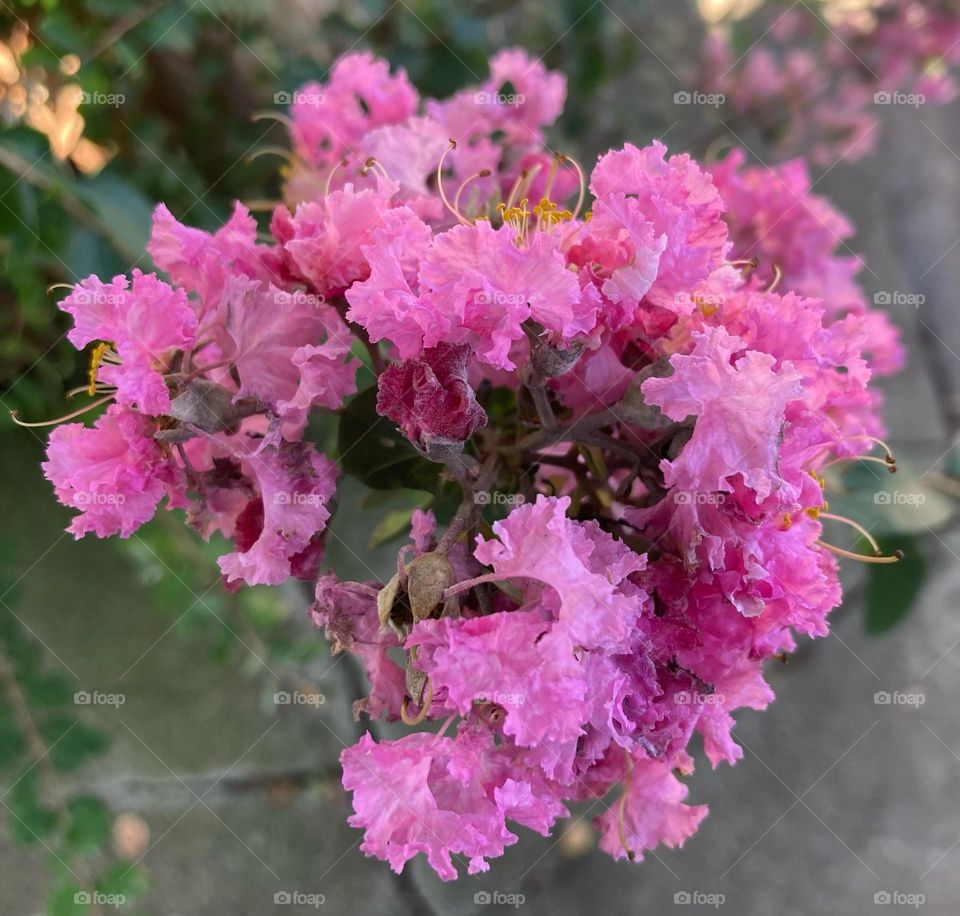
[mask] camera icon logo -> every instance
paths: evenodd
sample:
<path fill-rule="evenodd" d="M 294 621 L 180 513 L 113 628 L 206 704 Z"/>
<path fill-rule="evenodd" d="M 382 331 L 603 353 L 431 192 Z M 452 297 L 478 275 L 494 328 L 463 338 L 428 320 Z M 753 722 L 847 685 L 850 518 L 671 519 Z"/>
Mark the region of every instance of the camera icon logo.
<path fill-rule="evenodd" d="M 89 905 L 92 901 L 92 895 L 87 891 L 79 891 L 74 894 L 73 903 L 79 905 Z"/>
<path fill-rule="evenodd" d="M 279 891 L 274 894 L 273 900 L 274 904 L 289 904 L 293 901 L 290 893 L 286 891 Z"/>
<path fill-rule="evenodd" d="M 89 705 L 91 702 L 91 694 L 87 691 L 79 691 L 74 693 L 74 703 L 78 705 Z"/>
<path fill-rule="evenodd" d="M 279 91 L 274 94 L 274 103 L 280 105 L 289 105 L 293 100 L 292 93 L 285 91 Z"/>
<path fill-rule="evenodd" d="M 674 894 L 674 904 L 691 904 L 691 894 L 687 891 L 679 891 Z"/>
<path fill-rule="evenodd" d="M 874 93 L 874 103 L 887 105 L 891 104 L 893 100 L 893 96 L 891 92 L 881 90 Z"/>
<path fill-rule="evenodd" d="M 879 691 L 874 694 L 874 703 L 877 705 L 890 705 L 891 703 L 892 697 L 890 693 L 886 691 Z"/>
<path fill-rule="evenodd" d="M 692 96 L 690 92 L 682 90 L 676 92 L 674 95 L 674 104 L 682 104 L 684 105 L 691 104 L 692 100 Z"/>
<path fill-rule="evenodd" d="M 274 695 L 274 703 L 278 705 L 289 705 L 291 702 L 291 694 L 286 691 L 277 691 Z"/>
<path fill-rule="evenodd" d="M 492 900 L 491 895 L 488 891 L 479 891 L 474 894 L 474 904 L 479 905 L 485 905 L 490 904 Z"/>
<path fill-rule="evenodd" d="M 890 893 L 885 891 L 874 893 L 874 903 L 877 904 L 888 905 L 893 901 Z"/>

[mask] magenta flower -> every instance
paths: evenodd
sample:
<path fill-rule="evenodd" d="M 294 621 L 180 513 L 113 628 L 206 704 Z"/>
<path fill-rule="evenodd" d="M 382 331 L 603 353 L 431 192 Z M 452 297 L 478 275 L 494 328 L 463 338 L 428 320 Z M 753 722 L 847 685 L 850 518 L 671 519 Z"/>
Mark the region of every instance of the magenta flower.
<path fill-rule="evenodd" d="M 60 307 L 74 318 L 74 326 L 66 336 L 80 349 L 95 340 L 107 344 L 92 371 L 91 386 L 96 382 L 116 388 L 116 401 L 126 406 L 135 406 L 145 414 L 155 415 L 163 413 L 170 407 L 169 391 L 164 376 L 173 352 L 193 344 L 197 328 L 197 318 L 182 290 L 173 288 L 156 277 L 134 270 L 132 284 L 122 274 L 106 285 L 94 276 L 86 278 L 60 303 Z"/>
<path fill-rule="evenodd" d="M 80 510 L 67 529 L 78 538 L 92 531 L 100 538 L 116 534 L 126 538 L 153 516 L 168 484 L 177 481 L 178 471 L 152 436 L 156 427 L 144 416 L 119 406 L 112 406 L 91 428 L 75 423 L 60 426 L 51 432 L 46 459 L 42 466 L 45 475 L 53 485 L 58 499 L 65 505 Z"/>
<path fill-rule="evenodd" d="M 392 365 L 381 374 L 378 381 L 377 411 L 395 422 L 413 442 L 426 448 L 432 440 L 466 441 L 476 429 L 486 426 L 487 418 L 467 380 L 469 349 L 466 345 L 441 344 L 437 347 L 424 350 L 421 357 Z"/>

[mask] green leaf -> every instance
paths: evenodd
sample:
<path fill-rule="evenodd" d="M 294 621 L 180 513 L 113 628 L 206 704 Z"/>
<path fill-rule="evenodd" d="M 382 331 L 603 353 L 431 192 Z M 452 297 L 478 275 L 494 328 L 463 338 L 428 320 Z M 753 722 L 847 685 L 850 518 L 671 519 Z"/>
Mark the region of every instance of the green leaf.
<path fill-rule="evenodd" d="M 71 880 L 57 886 L 47 899 L 47 910 L 48 916 L 87 916 L 91 909 L 89 904 L 84 902 L 87 899 L 84 894 L 90 894 Z"/>
<path fill-rule="evenodd" d="M 21 682 L 27 702 L 30 707 L 50 708 L 70 704 L 73 699 L 73 691 L 71 683 L 58 675 L 45 675 Z"/>
<path fill-rule="evenodd" d="M 99 218 L 100 226 L 119 253 L 131 261 L 139 261 L 150 235 L 152 211 L 149 201 L 139 190 L 117 177 L 105 173 L 76 184 L 75 194 L 93 209 Z"/>
<path fill-rule="evenodd" d="M 25 742 L 21 734 L 12 721 L 2 721 L 0 725 L 0 769 L 4 769 L 16 763 L 21 757 L 25 750 Z"/>
<path fill-rule="evenodd" d="M 342 469 L 372 489 L 391 489 L 408 488 L 434 492 L 441 466 L 422 457 L 390 420 L 377 414 L 376 409 L 377 388 L 371 386 L 355 396 L 344 410 L 339 427 L 338 450 Z"/>
<path fill-rule="evenodd" d="M 70 819 L 64 835 L 64 840 L 69 851 L 84 854 L 92 852 L 102 847 L 110 837 L 111 819 L 109 812 L 101 800 L 93 796 L 76 796 L 68 801 L 68 808 Z"/>
<path fill-rule="evenodd" d="M 146 890 L 148 885 L 147 877 L 142 869 L 120 861 L 114 865 L 97 880 L 97 889 L 101 894 L 122 897 L 126 903 Z"/>
<path fill-rule="evenodd" d="M 57 814 L 40 799 L 41 782 L 39 769 L 35 767 L 22 774 L 9 790 L 5 800 L 9 813 L 10 832 L 16 841 L 26 844 L 37 843 L 53 830 L 57 821 Z"/>
<path fill-rule="evenodd" d="M 376 547 L 389 542 L 409 530 L 414 507 L 390 511 L 385 514 L 372 531 L 369 543 L 371 547 Z"/>
<path fill-rule="evenodd" d="M 869 565 L 866 589 L 866 629 L 868 633 L 877 634 L 885 632 L 904 619 L 914 606 L 916 599 L 923 584 L 927 565 L 919 539 L 907 536 L 899 536 L 896 540 L 882 546 L 887 553 L 899 548 L 905 553 L 903 559 L 896 564 Z"/>
<path fill-rule="evenodd" d="M 69 725 L 74 721 L 59 716 L 46 723 L 42 723 L 40 729 L 45 739 L 52 747 L 50 755 L 57 770 L 70 771 L 76 769 L 85 763 L 91 757 L 104 751 L 110 742 L 105 734 L 79 721 L 70 729 Z"/>

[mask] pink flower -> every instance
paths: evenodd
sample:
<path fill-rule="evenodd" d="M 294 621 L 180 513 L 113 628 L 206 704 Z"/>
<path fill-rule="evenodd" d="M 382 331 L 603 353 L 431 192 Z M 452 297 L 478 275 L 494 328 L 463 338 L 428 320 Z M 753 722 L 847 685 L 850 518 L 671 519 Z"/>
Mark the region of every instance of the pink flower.
<path fill-rule="evenodd" d="M 547 70 L 541 58 L 533 57 L 525 49 L 514 48 L 501 50 L 490 60 L 490 76 L 477 95 L 478 104 L 488 106 L 498 111 L 492 118 L 510 132 L 516 132 L 522 142 L 539 142 L 540 129 L 552 125 L 562 111 L 566 96 L 566 79 L 563 74 Z M 507 83 L 513 88 L 510 92 L 506 90 Z"/>
<path fill-rule="evenodd" d="M 416 111 L 418 96 L 403 70 L 391 76 L 388 62 L 373 57 L 370 52 L 362 51 L 344 55 L 334 64 L 328 81 L 324 84 L 313 82 L 306 84 L 293 94 L 290 109 L 293 126 L 291 134 L 297 153 L 312 164 L 334 163 L 346 153 L 356 151 L 362 139 L 373 128 L 402 122 Z"/>
<path fill-rule="evenodd" d="M 517 244 L 516 230 L 507 224 L 495 229 L 485 220 L 469 226 L 458 226 L 436 237 L 425 256 L 419 275 L 422 299 L 439 319 L 424 326 L 424 346 L 434 346 L 442 340 L 469 343 L 479 358 L 492 366 L 507 369 L 515 368 L 509 354 L 511 343 L 524 337 L 522 324 L 530 318 L 541 325 L 555 344 L 568 344 L 579 334 L 591 332 L 597 319 L 594 305 L 582 299 L 576 277 L 567 269 L 553 233 L 537 232 L 524 243 Z"/>
<path fill-rule="evenodd" d="M 435 348 L 424 350 L 420 358 L 391 365 L 378 378 L 377 412 L 395 422 L 413 443 L 426 447 L 432 439 L 460 442 L 470 438 L 475 430 L 486 425 L 487 418 L 467 380 L 467 367 L 469 348 L 464 345 L 442 344 Z"/>
<path fill-rule="evenodd" d="M 586 680 L 582 666 L 575 660 L 572 644 L 549 637 L 551 624 L 533 611 L 514 611 L 465 620 L 423 620 L 416 627 L 407 644 L 419 646 L 418 665 L 430 678 L 435 692 L 445 691 L 443 702 L 449 710 L 467 716 L 475 703 L 492 703 L 504 709 L 503 733 L 512 736 L 518 745 L 529 747 L 548 741 L 576 741 L 587 718 Z"/>
<path fill-rule="evenodd" d="M 662 842 L 671 848 L 681 846 L 696 830 L 700 822 L 708 813 L 705 805 L 692 806 L 683 803 L 688 793 L 687 787 L 672 773 L 672 764 L 665 761 L 640 758 L 633 758 L 629 774 L 625 804 L 616 803 L 595 821 L 601 833 L 600 847 L 617 859 L 628 858 L 642 860 L 643 852 L 654 848 Z"/>
<path fill-rule="evenodd" d="M 396 185 L 385 184 L 381 190 L 366 189 L 356 190 L 350 184 L 316 201 L 300 204 L 292 216 L 285 208 L 279 207 L 274 214 L 271 228 L 281 245 L 288 260 L 291 272 L 309 284 L 314 292 L 328 296 L 339 294 L 355 281 L 366 279 L 370 269 L 363 250 L 373 239 L 373 232 L 382 225 L 384 214 Z"/>
<path fill-rule="evenodd" d="M 164 374 L 174 351 L 192 346 L 197 327 L 197 319 L 183 291 L 172 287 L 150 274 L 134 269 L 132 284 L 121 274 L 106 285 L 93 275 L 81 281 L 59 305 L 74 318 L 74 326 L 68 333 L 68 339 L 79 349 L 94 341 L 108 342 L 119 359 L 110 359 L 100 365 L 96 376 L 99 381 L 117 387 L 116 400 L 126 406 L 137 406 L 142 413 L 153 415 L 161 414 L 169 409 L 170 398 Z"/>
<path fill-rule="evenodd" d="M 516 507 L 507 518 L 493 525 L 497 540 L 478 540 L 475 555 L 480 562 L 492 566 L 497 576 L 534 581 L 548 587 L 539 600 L 558 617 L 560 628 L 575 646 L 604 648 L 608 651 L 628 651 L 637 637 L 636 620 L 643 612 L 647 595 L 629 581 L 630 574 L 645 567 L 645 558 L 604 532 L 593 522 L 578 522 L 567 518 L 565 514 L 570 505 L 570 497 L 552 498 L 539 495 L 535 502 Z"/>
<path fill-rule="evenodd" d="M 155 426 L 144 416 L 113 404 L 90 428 L 76 423 L 59 426 L 52 431 L 48 443 L 47 458 L 42 467 L 60 502 L 81 511 L 67 528 L 77 539 L 92 531 L 100 538 L 116 534 L 126 538 L 152 517 L 166 490 L 166 484 L 174 481 L 178 475 L 175 466 L 153 437 Z"/>
<path fill-rule="evenodd" d="M 404 670 L 390 657 L 390 650 L 399 647 L 399 642 L 390 629 L 381 630 L 376 601 L 366 590 L 375 587 L 364 583 L 359 590 L 354 583 L 342 583 L 332 573 L 318 577 L 315 590 L 315 603 L 310 611 L 313 622 L 324 629 L 334 654 L 346 651 L 354 652 L 360 659 L 370 684 L 369 696 L 354 700 L 354 717 L 359 719 L 362 712 L 374 719 L 398 720 L 406 691 Z"/>
<path fill-rule="evenodd" d="M 435 175 L 440 159 L 449 145 L 449 136 L 442 126 L 431 118 L 413 117 L 404 123 L 377 128 L 363 137 L 362 152 L 364 157 L 372 157 L 391 179 L 400 185 L 399 199 L 424 218 L 439 219 L 443 213 L 442 201 L 427 187 L 427 180 Z"/>
<path fill-rule="evenodd" d="M 369 277 L 365 280 L 354 282 L 345 294 L 350 307 L 347 318 L 363 326 L 374 343 L 388 338 L 396 345 L 401 359 L 416 357 L 422 347 L 425 329 L 440 318 L 428 304 L 420 301 L 416 280 L 421 261 L 429 247 L 432 237 L 430 227 L 408 207 L 399 207 L 385 212 L 382 222 L 364 243 L 362 253 L 369 266 Z"/>
<path fill-rule="evenodd" d="M 775 357 L 747 349 L 744 341 L 717 327 L 706 333 L 694 335 L 695 347 L 689 355 L 677 354 L 671 357 L 672 375 L 665 378 L 649 378 L 641 387 L 647 401 L 660 407 L 669 418 L 680 421 L 691 415 L 698 417 L 693 434 L 676 460 L 660 462 L 667 485 L 687 494 L 733 491 L 729 478 L 738 475 L 762 500 L 780 486 L 781 478 L 778 469 L 780 436 L 787 404 L 804 395 L 799 373 L 787 362 L 775 371 Z"/>
<path fill-rule="evenodd" d="M 219 558 L 219 565 L 228 582 L 242 580 L 249 585 L 281 583 L 291 576 L 293 568 L 302 554 L 310 548 L 323 532 L 330 513 L 326 505 L 334 495 L 337 467 L 308 443 L 283 443 L 276 449 L 268 449 L 249 457 L 248 462 L 260 494 L 244 511 L 244 518 L 238 521 L 237 550 Z"/>
<path fill-rule="evenodd" d="M 284 421 L 294 426 L 297 431 L 301 431 L 313 406 L 321 406 L 334 411 L 342 406 L 345 398 L 356 391 L 356 377 L 359 361 L 350 357 L 353 335 L 331 307 L 319 308 L 319 319 L 326 338 L 321 344 L 305 344 L 294 351 L 289 360 L 299 373 L 299 382 L 296 390 L 290 398 L 277 401 L 277 412 Z M 270 357 L 282 363 L 282 356 L 273 352 Z M 306 321 L 306 326 L 313 328 L 313 321 Z"/>
<path fill-rule="evenodd" d="M 612 151 L 602 156 L 592 173 L 590 187 L 600 201 L 606 201 L 613 195 L 626 195 L 636 201 L 631 218 L 634 222 L 639 214 L 651 223 L 654 236 L 664 236 L 667 243 L 660 254 L 657 278 L 646 295 L 652 304 L 675 310 L 680 295 L 686 293 L 718 267 L 725 257 L 728 248 L 726 224 L 723 219 L 724 205 L 708 173 L 704 171 L 685 153 L 666 159 L 666 147 L 658 141 L 641 150 L 628 143 L 622 150 Z"/>
<path fill-rule="evenodd" d="M 497 857 L 518 838 L 505 826 L 507 818 L 546 833 L 555 818 L 566 813 L 563 805 L 532 782 L 509 775 L 490 738 L 461 732 L 456 739 L 415 732 L 395 741 L 376 743 L 368 734 L 341 754 L 344 788 L 353 793 L 354 814 L 348 819 L 351 826 L 364 829 L 363 852 L 387 861 L 398 874 L 409 859 L 422 852 L 441 879 L 452 880 L 458 876 L 450 855 L 459 853 L 469 858 L 468 873 L 474 874 L 488 870 L 487 857 Z"/>
<path fill-rule="evenodd" d="M 653 223 L 646 218 L 639 200 L 620 193 L 611 193 L 597 200 L 592 210 L 592 218 L 585 228 L 584 248 L 587 262 L 585 266 L 592 276 L 600 276 L 602 293 L 612 303 L 603 314 L 605 325 L 613 331 L 632 322 L 636 310 L 657 279 L 661 255 L 668 244 L 667 235 L 657 234 Z"/>
<path fill-rule="evenodd" d="M 230 300 L 228 319 L 220 335 L 223 357 L 233 366 L 240 383 L 237 397 L 254 397 L 265 405 L 284 405 L 283 411 L 296 417 L 299 408 L 292 402 L 306 396 L 309 390 L 302 389 L 305 368 L 309 377 L 312 347 L 330 327 L 335 335 L 342 333 L 329 315 L 329 309 L 314 296 L 303 293 L 290 293 L 272 286 L 262 288 L 255 284 L 238 291 Z M 336 354 L 333 360 L 338 375 L 354 369 L 344 369 L 338 364 L 346 351 L 342 337 L 326 349 L 328 355 Z M 342 387 L 345 379 L 333 383 Z"/>
<path fill-rule="evenodd" d="M 203 316 L 216 311 L 221 304 L 231 277 L 237 276 L 268 283 L 281 283 L 281 264 L 273 247 L 257 243 L 257 223 L 246 208 L 238 201 L 229 220 L 213 234 L 187 226 L 176 220 L 164 204 L 158 204 L 154 211 L 151 238 L 147 248 L 155 264 L 170 276 L 175 283 L 199 295 L 198 311 Z"/>

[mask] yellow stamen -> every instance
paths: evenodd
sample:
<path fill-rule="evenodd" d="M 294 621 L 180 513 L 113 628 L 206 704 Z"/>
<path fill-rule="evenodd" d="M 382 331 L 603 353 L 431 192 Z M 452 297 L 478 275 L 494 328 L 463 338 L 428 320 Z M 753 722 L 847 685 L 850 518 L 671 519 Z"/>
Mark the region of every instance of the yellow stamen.
<path fill-rule="evenodd" d="M 97 386 L 97 372 L 104 359 L 104 358 L 111 345 L 105 342 L 101 342 L 96 345 L 91 354 L 88 372 L 88 381 L 87 392 L 92 397 L 96 394 Z"/>
<path fill-rule="evenodd" d="M 549 227 L 563 221 L 570 221 L 574 218 L 571 211 L 566 209 L 560 210 L 558 205 L 545 196 L 541 200 L 538 204 L 534 206 L 533 211 L 537 218 L 537 226 L 542 222 Z"/>

